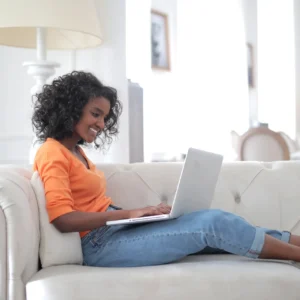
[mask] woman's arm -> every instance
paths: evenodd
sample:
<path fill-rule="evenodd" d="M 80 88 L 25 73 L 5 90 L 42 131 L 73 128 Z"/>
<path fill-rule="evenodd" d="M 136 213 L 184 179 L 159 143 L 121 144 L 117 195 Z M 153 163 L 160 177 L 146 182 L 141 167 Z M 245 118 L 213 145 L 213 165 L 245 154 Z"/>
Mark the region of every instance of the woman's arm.
<path fill-rule="evenodd" d="M 76 232 L 92 230 L 105 225 L 107 221 L 113 220 L 126 219 L 129 217 L 129 210 L 113 210 L 115 211 L 99 212 L 88 212 L 74 211 L 63 215 L 59 217 L 52 221 L 52 222 L 59 231 L 64 232 Z"/>
<path fill-rule="evenodd" d="M 146 216 L 166 214 L 170 213 L 171 207 L 162 203 L 157 206 L 152 206 L 139 209 L 129 210 L 117 210 L 102 212 L 88 212 L 74 211 L 60 216 L 52 221 L 54 225 L 59 231 L 64 233 L 69 232 L 78 232 L 92 230 L 100 227 L 106 225 L 106 221 L 134 218 Z"/>

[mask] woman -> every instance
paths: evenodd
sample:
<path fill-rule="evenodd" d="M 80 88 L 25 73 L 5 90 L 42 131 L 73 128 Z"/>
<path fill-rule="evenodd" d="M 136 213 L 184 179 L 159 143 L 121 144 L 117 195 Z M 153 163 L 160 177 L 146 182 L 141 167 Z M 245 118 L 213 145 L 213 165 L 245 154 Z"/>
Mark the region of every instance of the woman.
<path fill-rule="evenodd" d="M 87 157 L 79 145 L 94 143 L 98 147 L 111 143 L 112 139 L 118 132 L 118 124 L 121 108 L 115 89 L 105 86 L 92 74 L 83 72 L 74 72 L 54 80 L 52 84 L 44 86 L 43 91 L 37 95 L 32 122 L 39 140 L 43 142 L 35 157 L 34 170 L 37 170 L 44 184 L 49 219 L 60 232 L 80 232 L 85 265 L 94 266 L 117 267 L 156 265 L 173 262 L 195 253 L 214 253 L 227 252 L 252 258 L 281 259 L 300 261 L 300 237 L 289 233 L 252 226 L 243 219 L 233 214 L 218 210 L 204 210 L 185 215 L 173 220 L 135 225 L 105 226 L 107 221 L 163 214 L 168 214 L 171 208 L 163 203 L 157 206 L 128 210 L 119 209 L 112 204 L 112 200 L 106 196 L 106 182 L 104 176 Z"/>

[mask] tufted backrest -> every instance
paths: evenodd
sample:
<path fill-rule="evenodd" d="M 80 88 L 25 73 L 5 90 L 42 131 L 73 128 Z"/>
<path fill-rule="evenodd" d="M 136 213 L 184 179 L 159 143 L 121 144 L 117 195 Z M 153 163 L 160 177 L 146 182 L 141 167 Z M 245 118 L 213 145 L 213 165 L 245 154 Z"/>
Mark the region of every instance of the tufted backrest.
<path fill-rule="evenodd" d="M 224 163 L 220 174 L 212 204 L 212 208 L 220 208 L 237 214 L 245 218 L 254 225 L 287 230 L 300 234 L 300 163 L 294 162 L 275 162 L 271 163 L 249 162 L 234 162 L 232 163 Z M 107 192 L 112 198 L 116 205 L 119 205 L 124 208 L 133 208 L 151 205 L 155 205 L 161 202 L 172 204 L 173 199 L 182 167 L 182 163 L 151 163 L 149 164 L 115 165 L 100 165 L 96 166 L 105 173 L 107 180 Z"/>

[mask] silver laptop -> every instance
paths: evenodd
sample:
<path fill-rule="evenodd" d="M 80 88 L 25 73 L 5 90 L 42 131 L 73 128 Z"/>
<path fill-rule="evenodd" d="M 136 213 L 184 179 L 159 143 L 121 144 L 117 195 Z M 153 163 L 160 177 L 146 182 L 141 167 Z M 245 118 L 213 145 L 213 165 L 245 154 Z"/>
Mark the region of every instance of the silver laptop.
<path fill-rule="evenodd" d="M 191 148 L 188 151 L 178 184 L 172 208 L 170 214 L 159 215 L 128 219 L 109 221 L 105 224 L 110 225 L 132 224 L 161 221 L 177 218 L 182 215 L 203 209 L 207 209 L 210 208 L 219 174 L 221 169 L 223 158 L 221 155 Z"/>

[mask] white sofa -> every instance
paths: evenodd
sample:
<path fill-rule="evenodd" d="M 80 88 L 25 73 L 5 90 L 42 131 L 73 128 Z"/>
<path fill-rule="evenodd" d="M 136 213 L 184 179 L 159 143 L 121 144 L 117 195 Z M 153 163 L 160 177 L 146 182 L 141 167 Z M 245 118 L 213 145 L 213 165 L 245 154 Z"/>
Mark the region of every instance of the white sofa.
<path fill-rule="evenodd" d="M 39 213 L 35 194 L 30 183 L 31 171 L 25 168 L 2 165 L 0 169 L 0 300 L 80 300 L 101 299 L 105 300 L 118 299 L 144 300 L 157 299 L 169 300 L 182 299 L 206 299 L 251 300 L 258 299 L 287 300 L 300 299 L 300 271 L 295 263 L 254 260 L 232 255 L 199 255 L 191 256 L 179 262 L 161 266 L 134 268 L 96 268 L 79 265 L 63 264 L 39 269 L 39 252 L 40 236 Z M 287 230 L 300 235 L 300 163 L 292 162 L 261 163 L 256 162 L 224 163 L 217 186 L 212 208 L 220 208 L 240 215 L 256 225 Z M 105 172 L 108 182 L 108 194 L 114 199 L 115 203 L 125 208 L 131 208 L 157 204 L 163 200 L 171 205 L 182 165 L 181 163 L 153 163 L 149 164 L 117 165 L 98 165 Z"/>

